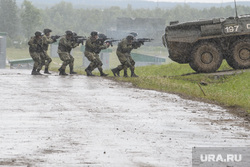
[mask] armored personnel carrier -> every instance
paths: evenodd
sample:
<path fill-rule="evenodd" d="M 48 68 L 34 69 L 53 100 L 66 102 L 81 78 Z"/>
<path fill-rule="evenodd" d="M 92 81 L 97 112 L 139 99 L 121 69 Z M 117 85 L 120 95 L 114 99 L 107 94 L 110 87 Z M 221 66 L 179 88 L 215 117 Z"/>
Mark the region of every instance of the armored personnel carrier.
<path fill-rule="evenodd" d="M 250 15 L 245 15 L 237 16 L 237 10 L 236 12 L 236 17 L 222 18 L 216 18 L 209 20 L 202 20 L 190 22 L 180 23 L 178 21 L 170 22 L 170 25 L 165 28 L 165 33 L 162 37 L 163 45 L 168 48 L 169 54 L 169 58 L 176 62 L 183 64 L 185 63 L 189 63 L 190 67 L 197 72 L 206 73 L 215 72 L 219 68 L 224 58 L 230 66 L 235 69 L 243 69 L 250 68 Z"/>

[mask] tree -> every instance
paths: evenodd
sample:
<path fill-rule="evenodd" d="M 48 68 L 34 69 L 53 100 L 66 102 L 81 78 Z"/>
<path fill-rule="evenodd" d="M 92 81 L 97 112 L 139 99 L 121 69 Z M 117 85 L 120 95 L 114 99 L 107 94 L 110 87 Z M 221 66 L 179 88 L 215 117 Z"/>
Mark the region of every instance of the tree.
<path fill-rule="evenodd" d="M 24 31 L 25 37 L 28 38 L 34 34 L 34 33 L 41 24 L 41 15 L 39 10 L 33 6 L 31 2 L 26 0 L 24 0 L 23 5 L 22 3 L 21 14 L 21 21 Z"/>
<path fill-rule="evenodd" d="M 15 0 L 0 0 L 0 31 L 5 32 L 7 32 L 10 37 L 12 38 L 17 34 L 18 22 L 17 10 L 18 10 Z"/>
<path fill-rule="evenodd" d="M 43 25 L 47 26 L 44 28 L 49 28 L 53 30 L 53 34 L 54 33 L 60 34 L 65 33 L 66 30 L 70 30 L 75 31 L 75 28 L 78 22 L 79 22 L 78 19 L 77 15 L 78 15 L 75 11 L 72 4 L 71 3 L 62 1 L 62 2 L 59 3 L 55 5 L 50 8 L 46 9 L 42 14 L 42 17 Z"/>

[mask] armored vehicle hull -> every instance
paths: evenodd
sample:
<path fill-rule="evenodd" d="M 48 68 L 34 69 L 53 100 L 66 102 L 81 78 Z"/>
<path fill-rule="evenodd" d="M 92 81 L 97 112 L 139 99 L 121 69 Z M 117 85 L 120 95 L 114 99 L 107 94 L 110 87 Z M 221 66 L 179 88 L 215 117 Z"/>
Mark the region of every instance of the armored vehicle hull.
<path fill-rule="evenodd" d="M 224 58 L 230 66 L 235 69 L 243 69 L 250 68 L 250 15 L 245 15 L 239 17 L 219 18 L 208 20 L 197 21 L 181 23 L 175 22 L 169 23 L 171 24 L 165 28 L 165 33 L 162 37 L 163 45 L 168 48 L 169 54 L 169 58 L 176 62 L 183 64 L 185 63 L 189 63 L 190 67 L 197 72 L 202 72 L 206 73 L 215 72 L 220 66 Z"/>

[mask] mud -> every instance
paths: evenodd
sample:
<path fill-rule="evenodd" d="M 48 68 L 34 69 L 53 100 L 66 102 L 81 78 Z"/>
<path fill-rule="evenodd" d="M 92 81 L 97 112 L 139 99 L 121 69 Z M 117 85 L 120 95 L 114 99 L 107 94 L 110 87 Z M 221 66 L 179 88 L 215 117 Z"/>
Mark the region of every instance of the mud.
<path fill-rule="evenodd" d="M 153 91 L 137 89 L 126 83 L 119 83 L 99 77 L 90 78 L 82 75 L 68 76 L 49 75 L 37 76 L 30 75 L 30 71 L 0 70 L 0 90 L 1 94 L 0 103 L 0 166 L 51 167 L 164 167 L 174 166 L 192 167 L 192 147 L 250 147 L 249 123 L 242 118 L 228 113 L 226 109 L 216 105 L 183 99 L 176 95 Z"/>

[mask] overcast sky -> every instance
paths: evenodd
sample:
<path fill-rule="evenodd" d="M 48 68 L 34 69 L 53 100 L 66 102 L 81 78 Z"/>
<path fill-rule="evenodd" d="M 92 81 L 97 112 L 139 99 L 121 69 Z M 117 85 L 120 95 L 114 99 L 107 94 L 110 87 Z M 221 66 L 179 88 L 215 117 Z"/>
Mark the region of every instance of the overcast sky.
<path fill-rule="evenodd" d="M 165 2 L 193 2 L 208 3 L 215 3 L 230 2 L 234 2 L 234 0 L 158 0 L 158 2 L 164 1 Z M 245 1 L 249 1 L 250 3 L 250 0 L 236 0 L 236 2 Z M 157 0 L 150 0 L 148 1 L 153 1 L 157 2 Z"/>

